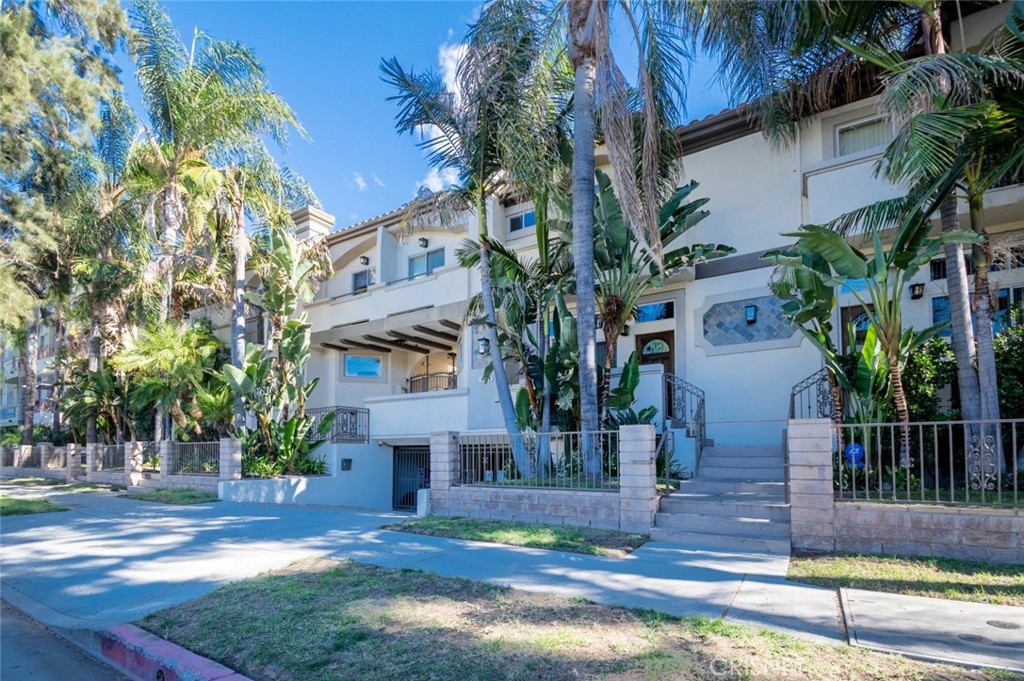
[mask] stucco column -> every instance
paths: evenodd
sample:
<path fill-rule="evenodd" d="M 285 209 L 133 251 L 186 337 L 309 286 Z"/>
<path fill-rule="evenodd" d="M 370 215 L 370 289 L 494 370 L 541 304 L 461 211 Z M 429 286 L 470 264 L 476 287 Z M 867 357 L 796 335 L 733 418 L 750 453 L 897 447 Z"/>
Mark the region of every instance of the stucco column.
<path fill-rule="evenodd" d="M 622 426 L 619 431 L 619 526 L 622 531 L 648 533 L 652 527 L 657 504 L 655 453 L 655 429 L 652 424 Z"/>
<path fill-rule="evenodd" d="M 141 442 L 135 441 L 129 441 L 124 444 L 125 450 L 125 484 L 129 487 L 133 487 L 137 485 L 142 478 L 143 460 L 143 446 Z"/>
<path fill-rule="evenodd" d="M 833 471 L 833 441 L 832 422 L 828 419 L 799 419 L 789 421 L 787 438 L 792 545 L 793 549 L 831 552 L 835 550 L 835 541 Z"/>
<path fill-rule="evenodd" d="M 69 482 L 77 480 L 80 474 L 80 446 L 74 443 L 70 443 L 65 446 L 66 456 L 65 462 L 66 468 L 66 477 Z"/>
<path fill-rule="evenodd" d="M 96 469 L 97 445 L 95 444 L 86 444 L 86 479 L 91 482 L 94 481 L 94 473 Z"/>
<path fill-rule="evenodd" d="M 170 468 L 170 460 L 172 449 L 172 443 L 169 441 L 159 441 L 158 448 L 160 471 L 160 477 L 161 481 L 165 486 L 168 481 Z"/>
<path fill-rule="evenodd" d="M 237 439 L 228 438 L 224 438 L 219 440 L 219 480 L 240 480 L 242 476 L 242 450 L 241 441 Z"/>
<path fill-rule="evenodd" d="M 457 433 L 449 431 L 432 432 L 430 440 L 430 472 L 431 494 L 430 513 L 440 515 L 451 515 L 451 487 L 458 483 L 458 472 L 459 446 Z"/>

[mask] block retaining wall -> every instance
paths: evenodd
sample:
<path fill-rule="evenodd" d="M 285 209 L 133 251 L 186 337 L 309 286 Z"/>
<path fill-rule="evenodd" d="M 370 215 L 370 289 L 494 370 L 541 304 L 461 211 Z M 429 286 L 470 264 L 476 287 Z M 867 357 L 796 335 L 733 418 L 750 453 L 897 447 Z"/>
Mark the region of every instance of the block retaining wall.
<path fill-rule="evenodd" d="M 789 463 L 792 543 L 794 550 L 839 553 L 869 553 L 914 556 L 943 557 L 1005 563 L 1024 563 L 1024 511 L 1000 508 L 940 506 L 835 500 L 833 487 L 832 440 L 831 422 L 827 418 L 789 421 L 787 444 Z"/>
<path fill-rule="evenodd" d="M 621 427 L 619 443 L 619 489 L 606 491 L 559 489 L 519 488 L 503 485 L 458 485 L 459 453 L 458 434 L 453 432 L 439 432 L 431 434 L 431 494 L 430 513 L 438 515 L 559 524 L 620 530 L 647 534 L 652 526 L 658 503 L 655 473 L 655 435 L 653 425 Z"/>

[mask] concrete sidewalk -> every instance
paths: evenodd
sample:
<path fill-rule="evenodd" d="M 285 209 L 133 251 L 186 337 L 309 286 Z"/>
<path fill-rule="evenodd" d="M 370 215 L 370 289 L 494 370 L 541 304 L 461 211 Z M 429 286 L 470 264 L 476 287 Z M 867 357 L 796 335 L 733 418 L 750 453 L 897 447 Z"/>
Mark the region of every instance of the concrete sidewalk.
<path fill-rule="evenodd" d="M 984 606 L 872 593 L 871 598 L 847 597 L 845 614 L 834 591 L 785 581 L 788 559 L 770 555 L 738 554 L 651 542 L 623 560 L 389 532 L 379 527 L 409 516 L 347 509 L 221 503 L 180 507 L 128 500 L 105 493 L 48 495 L 72 511 L 3 519 L 0 557 L 2 598 L 46 625 L 71 631 L 102 630 L 203 594 L 225 582 L 250 577 L 308 556 L 348 558 L 385 567 L 408 567 L 538 591 L 581 596 L 606 604 L 650 608 L 681 616 L 705 615 L 778 629 L 812 639 L 836 642 L 846 641 L 846 621 L 857 627 L 850 641 L 895 651 L 969 663 L 1021 669 L 1024 658 L 1024 610 L 1003 606 Z M 1020 626 L 1019 630 L 991 624 L 987 621 Z M 892 613 L 906 613 L 902 626 Z M 18 488 L 13 494 L 43 494 Z"/>

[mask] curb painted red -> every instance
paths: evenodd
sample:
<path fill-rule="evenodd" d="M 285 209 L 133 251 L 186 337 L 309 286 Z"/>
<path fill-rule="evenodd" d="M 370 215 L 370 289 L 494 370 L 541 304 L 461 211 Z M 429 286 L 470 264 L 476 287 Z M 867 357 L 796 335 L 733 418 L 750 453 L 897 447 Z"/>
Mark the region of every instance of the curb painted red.
<path fill-rule="evenodd" d="M 136 681 L 250 681 L 252 680 L 220 664 L 196 654 L 130 624 L 116 626 L 101 633 L 101 654 L 103 661 Z"/>

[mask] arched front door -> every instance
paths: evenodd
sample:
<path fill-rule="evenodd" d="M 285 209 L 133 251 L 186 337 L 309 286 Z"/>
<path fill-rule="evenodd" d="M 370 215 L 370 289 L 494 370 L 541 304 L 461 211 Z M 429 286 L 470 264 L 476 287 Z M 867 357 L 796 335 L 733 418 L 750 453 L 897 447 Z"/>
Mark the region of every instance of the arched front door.
<path fill-rule="evenodd" d="M 674 331 L 665 331 L 656 333 L 637 335 L 636 340 L 636 351 L 641 365 L 654 364 L 662 365 L 666 374 L 675 373 L 674 366 Z"/>

